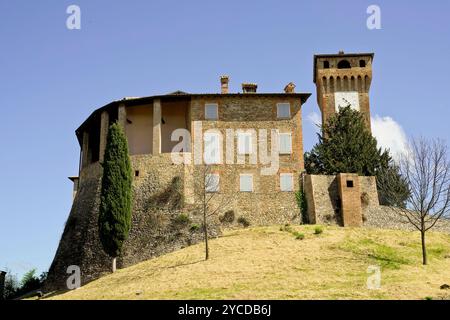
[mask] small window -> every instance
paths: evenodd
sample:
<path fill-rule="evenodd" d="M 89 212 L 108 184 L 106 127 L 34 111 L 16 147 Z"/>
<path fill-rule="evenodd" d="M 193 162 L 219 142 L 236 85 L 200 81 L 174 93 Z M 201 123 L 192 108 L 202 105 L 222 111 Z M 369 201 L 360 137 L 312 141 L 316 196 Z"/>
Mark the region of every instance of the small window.
<path fill-rule="evenodd" d="M 204 135 L 204 160 L 206 164 L 216 164 L 220 163 L 221 158 L 220 149 L 220 134 L 215 132 L 205 132 Z"/>
<path fill-rule="evenodd" d="M 282 154 L 291 154 L 292 150 L 292 138 L 291 133 L 280 133 L 279 136 L 279 153 Z"/>
<path fill-rule="evenodd" d="M 364 60 L 360 60 L 359 62 L 359 66 L 362 68 L 366 67 L 366 61 Z"/>
<path fill-rule="evenodd" d="M 280 176 L 280 190 L 283 192 L 292 192 L 293 190 L 293 174 L 289 173 L 281 173 Z"/>
<path fill-rule="evenodd" d="M 291 115 L 290 110 L 290 103 L 278 103 L 277 106 L 277 118 L 290 118 Z"/>
<path fill-rule="evenodd" d="M 205 178 L 205 191 L 209 193 L 219 192 L 220 177 L 219 174 L 207 174 Z"/>
<path fill-rule="evenodd" d="M 239 132 L 238 135 L 238 153 L 242 155 L 243 154 L 251 154 L 253 149 L 252 142 L 252 133 L 248 132 Z"/>
<path fill-rule="evenodd" d="M 329 61 L 324 61 L 323 64 L 323 68 L 325 69 L 329 69 L 330 68 L 330 64 Z"/>
<path fill-rule="evenodd" d="M 135 173 L 135 177 L 139 177 L 140 173 L 139 170 L 136 170 Z"/>
<path fill-rule="evenodd" d="M 338 69 L 350 69 L 351 67 L 350 62 L 347 60 L 341 60 L 338 64 Z"/>
<path fill-rule="evenodd" d="M 353 188 L 354 186 L 354 184 L 352 180 L 347 180 L 347 187 L 349 188 Z"/>
<path fill-rule="evenodd" d="M 218 104 L 205 104 L 205 119 L 210 120 L 217 120 L 218 118 Z"/>
<path fill-rule="evenodd" d="M 249 174 L 241 174 L 240 177 L 240 191 L 243 192 L 253 192 L 253 175 Z"/>

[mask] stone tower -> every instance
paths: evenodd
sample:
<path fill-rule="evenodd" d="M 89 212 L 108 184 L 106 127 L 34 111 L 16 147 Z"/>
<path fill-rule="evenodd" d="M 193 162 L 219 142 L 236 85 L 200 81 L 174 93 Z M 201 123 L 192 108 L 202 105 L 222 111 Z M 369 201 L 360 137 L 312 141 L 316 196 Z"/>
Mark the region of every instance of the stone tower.
<path fill-rule="evenodd" d="M 356 53 L 346 54 L 342 51 L 337 54 L 322 54 L 314 56 L 314 80 L 317 90 L 317 101 L 322 114 L 322 123 L 325 123 L 340 107 L 344 107 L 349 105 L 362 113 L 368 128 L 370 131 L 370 112 L 369 93 L 372 77 L 372 62 L 374 57 L 374 53 Z"/>

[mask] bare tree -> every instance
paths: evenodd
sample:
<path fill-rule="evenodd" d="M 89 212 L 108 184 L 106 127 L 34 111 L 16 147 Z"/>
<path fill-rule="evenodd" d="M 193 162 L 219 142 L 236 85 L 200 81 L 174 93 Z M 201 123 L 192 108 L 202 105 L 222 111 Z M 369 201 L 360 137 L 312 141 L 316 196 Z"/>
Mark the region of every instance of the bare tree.
<path fill-rule="evenodd" d="M 450 163 L 448 158 L 447 147 L 443 141 L 438 139 L 428 140 L 421 138 L 411 140 L 408 150 L 399 162 L 399 169 L 402 177 L 406 182 L 409 187 L 409 195 L 406 201 L 405 206 L 397 205 L 392 208 L 403 217 L 416 229 L 421 232 L 421 242 L 422 248 L 423 264 L 427 265 L 426 232 L 435 227 L 439 220 L 443 218 L 448 218 L 450 211 Z M 395 193 L 389 185 L 388 181 L 382 187 L 384 191 L 395 197 Z M 399 199 L 398 203 L 402 203 Z"/>
<path fill-rule="evenodd" d="M 195 201 L 194 210 L 202 214 L 205 248 L 205 260 L 209 260 L 209 246 L 208 242 L 209 236 L 209 228 L 210 218 L 219 214 L 223 211 L 232 200 L 235 194 L 231 193 L 227 193 L 220 190 L 219 175 L 214 172 L 212 166 L 207 164 L 203 164 L 199 165 L 195 165 L 194 172 L 194 187 L 196 200 Z"/>

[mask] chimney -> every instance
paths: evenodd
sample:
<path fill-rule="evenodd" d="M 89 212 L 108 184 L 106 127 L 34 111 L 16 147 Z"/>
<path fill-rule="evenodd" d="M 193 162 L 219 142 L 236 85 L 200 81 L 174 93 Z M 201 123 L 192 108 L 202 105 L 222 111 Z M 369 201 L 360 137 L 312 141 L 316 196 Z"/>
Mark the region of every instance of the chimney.
<path fill-rule="evenodd" d="M 285 86 L 284 91 L 286 93 L 295 93 L 295 87 L 296 87 L 294 83 L 292 82 L 291 82 Z"/>
<path fill-rule="evenodd" d="M 229 77 L 230 76 L 224 75 L 220 77 L 221 85 L 221 94 L 228 94 L 229 92 Z"/>
<path fill-rule="evenodd" d="M 243 93 L 256 93 L 258 85 L 255 83 L 242 83 L 242 87 Z"/>

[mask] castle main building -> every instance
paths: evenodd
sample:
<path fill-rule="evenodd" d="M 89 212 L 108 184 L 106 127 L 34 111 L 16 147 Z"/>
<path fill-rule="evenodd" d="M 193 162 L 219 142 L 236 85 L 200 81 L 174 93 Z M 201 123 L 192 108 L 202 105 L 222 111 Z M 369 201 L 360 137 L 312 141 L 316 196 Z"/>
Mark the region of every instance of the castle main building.
<path fill-rule="evenodd" d="M 83 179 L 103 158 L 106 143 L 107 129 L 111 123 L 118 121 L 126 131 L 136 187 L 151 174 L 168 184 L 176 177 L 181 179 L 184 198 L 187 203 L 195 203 L 195 164 L 207 163 L 217 185 L 212 191 L 226 195 L 235 194 L 229 206 L 237 215 L 242 216 L 256 224 L 279 223 L 299 217 L 294 192 L 299 189 L 299 176 L 303 169 L 303 153 L 301 107 L 311 94 L 294 92 L 294 84 L 289 84 L 283 93 L 258 93 L 256 84 L 242 84 L 243 93 L 228 93 L 228 77 L 222 76 L 221 81 L 221 94 L 189 94 L 180 91 L 165 95 L 140 98 L 130 98 L 113 102 L 94 112 L 76 131 L 81 147 L 80 179 L 78 188 L 82 187 Z M 182 162 L 176 160 L 174 153 L 183 158 Z M 275 141 L 278 145 L 278 152 L 274 153 Z"/>
<path fill-rule="evenodd" d="M 233 212 L 234 222 L 241 218 L 253 225 L 299 223 L 302 217 L 294 193 L 300 189 L 300 177 L 304 170 L 301 107 L 310 98 L 310 93 L 295 93 L 295 85 L 291 82 L 280 93 L 259 93 L 255 83 L 243 83 L 241 93 L 229 93 L 229 78 L 223 75 L 220 79 L 220 93 L 205 93 L 193 94 L 177 91 L 169 94 L 138 98 L 127 98 L 112 102 L 93 112 L 76 131 L 81 150 L 79 176 L 70 178 L 74 181 L 74 202 L 49 273 L 48 282 L 52 288 L 64 287 L 67 267 L 73 265 L 80 266 L 84 283 L 96 278 L 109 269 L 109 259 L 101 248 L 97 228 L 100 186 L 108 126 L 117 121 L 121 125 L 127 137 L 134 176 L 132 226 L 122 254 L 118 259 L 119 267 L 127 266 L 202 240 L 203 235 L 192 225 L 181 226 L 174 215 L 186 212 L 197 203 L 199 193 L 196 181 L 202 178 L 199 170 L 207 163 L 209 180 L 215 183 L 206 191 L 217 194 L 217 203 L 226 199 L 219 215 L 225 212 Z M 369 91 L 371 79 L 373 54 L 346 54 L 342 53 L 331 55 L 315 55 L 314 60 L 314 81 L 317 87 L 317 98 L 324 122 L 341 107 L 350 105 L 363 113 L 370 129 Z M 316 192 L 312 198 L 321 197 L 325 191 Z M 315 211 L 320 212 L 320 206 L 314 202 Z M 175 201 L 182 206 L 172 206 Z"/>

